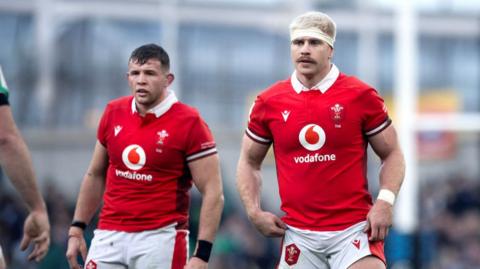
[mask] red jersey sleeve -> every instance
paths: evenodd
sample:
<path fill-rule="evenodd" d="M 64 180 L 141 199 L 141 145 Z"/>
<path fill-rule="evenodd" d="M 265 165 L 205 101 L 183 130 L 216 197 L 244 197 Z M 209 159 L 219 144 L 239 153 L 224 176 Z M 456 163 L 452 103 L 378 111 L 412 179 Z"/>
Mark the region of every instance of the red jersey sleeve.
<path fill-rule="evenodd" d="M 107 133 L 108 127 L 108 123 L 109 107 L 110 107 L 108 104 L 100 120 L 97 131 L 97 138 L 104 147 L 106 147 L 108 132 Z"/>
<path fill-rule="evenodd" d="M 189 130 L 187 131 L 188 135 L 186 153 L 186 161 L 189 162 L 217 153 L 216 144 L 214 140 L 213 136 L 208 126 L 204 120 L 198 115 L 194 120 Z"/>
<path fill-rule="evenodd" d="M 272 141 L 272 135 L 269 129 L 265 119 L 266 113 L 266 104 L 264 100 L 259 96 L 258 96 L 252 106 L 250 110 L 248 124 L 246 131 L 247 136 L 248 136 L 253 140 L 259 143 L 266 144 L 270 144 Z"/>
<path fill-rule="evenodd" d="M 363 121 L 363 131 L 366 136 L 372 136 L 381 132 L 391 124 L 391 119 L 389 118 L 387 109 L 383 99 L 379 95 L 376 90 L 370 88 L 362 95 L 361 104 L 363 112 L 364 110 Z"/>

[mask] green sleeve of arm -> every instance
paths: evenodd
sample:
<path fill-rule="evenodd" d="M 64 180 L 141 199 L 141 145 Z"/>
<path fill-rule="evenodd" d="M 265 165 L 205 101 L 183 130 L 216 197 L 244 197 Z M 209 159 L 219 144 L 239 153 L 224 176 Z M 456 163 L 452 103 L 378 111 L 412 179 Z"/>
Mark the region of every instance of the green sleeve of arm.
<path fill-rule="evenodd" d="M 0 105 L 7 105 L 9 104 L 8 99 L 8 93 L 7 89 L 0 86 Z"/>

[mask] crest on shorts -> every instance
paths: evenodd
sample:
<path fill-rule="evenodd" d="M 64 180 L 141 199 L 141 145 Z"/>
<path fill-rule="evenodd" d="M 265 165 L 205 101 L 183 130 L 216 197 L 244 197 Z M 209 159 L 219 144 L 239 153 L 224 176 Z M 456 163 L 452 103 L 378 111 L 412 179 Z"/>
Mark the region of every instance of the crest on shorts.
<path fill-rule="evenodd" d="M 88 269 L 97 269 L 97 264 L 92 260 L 90 260 L 87 264 L 85 268 Z"/>
<path fill-rule="evenodd" d="M 297 263 L 300 254 L 300 250 L 295 244 L 291 244 L 285 247 L 285 262 L 290 266 L 291 266 Z"/>
<path fill-rule="evenodd" d="M 343 121 L 344 117 L 344 108 L 341 104 L 337 103 L 336 104 L 330 107 L 331 119 L 333 120 L 335 128 L 340 128 L 342 127 L 341 122 Z"/>

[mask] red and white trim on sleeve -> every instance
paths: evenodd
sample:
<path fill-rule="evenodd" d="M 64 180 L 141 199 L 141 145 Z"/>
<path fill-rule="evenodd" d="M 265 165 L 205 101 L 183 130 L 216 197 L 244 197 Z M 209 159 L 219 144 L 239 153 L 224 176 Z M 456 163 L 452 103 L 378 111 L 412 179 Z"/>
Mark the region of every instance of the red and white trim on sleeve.
<path fill-rule="evenodd" d="M 214 154 L 218 153 L 216 147 L 215 147 L 196 153 L 195 153 L 186 157 L 186 161 L 189 162 Z"/>
<path fill-rule="evenodd" d="M 390 118 L 388 118 L 388 119 L 377 127 L 369 131 L 365 132 L 366 137 L 367 136 L 371 136 L 375 135 L 379 133 L 388 127 L 392 122 Z"/>
<path fill-rule="evenodd" d="M 246 131 L 247 136 L 248 136 L 253 140 L 259 143 L 264 144 L 269 144 L 273 141 L 272 140 L 261 137 L 255 134 L 247 128 Z"/>

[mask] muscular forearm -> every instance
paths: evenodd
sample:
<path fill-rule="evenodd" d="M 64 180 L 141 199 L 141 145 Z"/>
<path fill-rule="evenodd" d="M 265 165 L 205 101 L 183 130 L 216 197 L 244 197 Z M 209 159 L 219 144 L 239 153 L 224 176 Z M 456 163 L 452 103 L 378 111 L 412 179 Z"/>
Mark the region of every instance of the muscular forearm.
<path fill-rule="evenodd" d="M 221 179 L 218 155 L 212 155 L 189 163 L 189 167 L 195 185 L 202 195 L 202 202 L 199 223 L 198 239 L 213 242 L 216 232 L 218 228 L 223 208 L 223 187 Z"/>
<path fill-rule="evenodd" d="M 218 228 L 220 221 L 224 203 L 224 199 L 223 195 L 221 191 L 216 190 L 205 193 L 202 197 L 202 203 L 199 222 L 198 240 L 205 240 L 210 242 L 214 242 L 216 232 Z"/>
<path fill-rule="evenodd" d="M 74 215 L 74 219 L 80 221 L 87 223 L 89 223 L 99 206 L 101 202 L 104 190 L 104 177 L 99 175 L 96 176 L 92 174 L 87 173 L 82 183 L 80 190 Z"/>
<path fill-rule="evenodd" d="M 108 167 L 108 155 L 104 146 L 98 141 L 97 141 L 91 162 L 88 169 L 81 186 L 74 215 L 74 220 L 82 221 L 88 224 L 101 203 L 105 187 L 106 172 Z"/>
<path fill-rule="evenodd" d="M 26 203 L 30 211 L 45 210 L 45 206 L 36 182 L 33 170 L 31 158 L 28 151 L 25 143 L 18 131 L 14 130 L 9 134 L 3 135 L 0 139 L 0 162 L 10 180 L 23 199 Z"/>
<path fill-rule="evenodd" d="M 261 175 L 261 165 L 265 156 L 268 151 L 269 145 L 262 145 L 255 142 L 245 135 L 243 139 L 242 147 L 237 169 L 237 187 L 243 204 L 250 219 L 254 213 L 259 211 L 261 207 L 261 203 L 260 199 L 261 195 L 261 184 L 262 180 Z"/>
<path fill-rule="evenodd" d="M 249 216 L 255 212 L 260 209 L 261 175 L 260 170 L 255 168 L 250 165 L 241 157 L 237 169 L 237 188 L 242 202 Z"/>
<path fill-rule="evenodd" d="M 405 164 L 404 157 L 397 139 L 397 135 L 394 127 L 391 125 L 380 133 L 374 136 L 369 138 L 369 142 L 376 153 L 382 161 L 382 166 L 380 172 L 380 188 L 389 190 L 395 195 L 397 195 L 402 184 L 405 172 Z"/>
<path fill-rule="evenodd" d="M 261 179 L 260 162 L 256 161 L 251 162 L 247 162 L 241 156 L 240 159 L 237 170 L 237 187 L 242 201 L 245 207 L 249 219 L 259 232 L 268 237 L 279 237 L 284 235 L 286 227 L 285 223 L 275 215 L 267 211 L 263 211 L 261 208 L 260 196 L 261 190 Z"/>
<path fill-rule="evenodd" d="M 405 173 L 405 164 L 404 160 L 403 155 L 399 148 L 394 150 L 384 159 L 380 172 L 380 189 L 387 189 L 393 192 L 397 195 L 399 191 L 403 181 Z"/>

